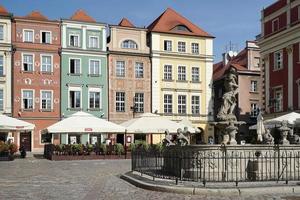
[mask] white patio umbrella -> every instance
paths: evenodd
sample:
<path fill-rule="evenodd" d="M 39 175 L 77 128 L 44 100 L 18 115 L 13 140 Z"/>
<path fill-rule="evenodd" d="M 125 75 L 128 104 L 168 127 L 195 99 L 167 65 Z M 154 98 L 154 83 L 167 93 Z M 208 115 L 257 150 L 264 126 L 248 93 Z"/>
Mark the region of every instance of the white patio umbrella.
<path fill-rule="evenodd" d="M 97 117 L 87 113 L 83 112 L 78 112 L 74 114 L 73 114 L 69 117 L 50 126 L 45 129 L 44 131 L 50 133 L 103 133 L 123 133 L 125 132 L 125 128 L 121 126 L 103 119 Z"/>
<path fill-rule="evenodd" d="M 15 130 L 19 131 L 26 130 L 33 130 L 35 127 L 35 125 L 22 120 L 17 119 L 12 117 L 9 117 L 5 115 L 0 114 L 0 130 Z"/>
<path fill-rule="evenodd" d="M 159 115 L 150 113 L 144 113 L 138 117 L 125 122 L 121 124 L 121 125 L 125 127 L 127 131 L 127 133 L 140 133 L 163 134 L 167 130 L 171 133 L 176 133 L 178 128 L 181 128 L 183 131 L 186 126 L 191 133 L 195 133 L 195 129 L 194 128 L 184 124 L 175 122 L 168 119 Z"/>

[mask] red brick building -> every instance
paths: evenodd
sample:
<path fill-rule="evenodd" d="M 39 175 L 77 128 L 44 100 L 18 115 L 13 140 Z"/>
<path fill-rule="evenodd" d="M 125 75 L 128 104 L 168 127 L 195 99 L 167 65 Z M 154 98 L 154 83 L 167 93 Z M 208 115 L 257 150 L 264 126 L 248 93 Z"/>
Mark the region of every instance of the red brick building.
<path fill-rule="evenodd" d="M 13 81 L 12 79 L 13 87 L 12 95 L 13 101 L 13 117 L 15 117 L 32 123 L 36 126 L 33 132 L 29 133 L 20 133 L 18 137 L 17 145 L 24 145 L 28 151 L 43 151 L 43 144 L 48 139 L 40 132 L 46 127 L 58 121 L 60 116 L 60 58 L 59 51 L 61 42 L 60 37 L 60 25 L 59 21 L 55 21 L 49 20 L 39 12 L 35 11 L 24 17 L 14 17 L 12 24 L 13 63 L 12 66 Z"/>
<path fill-rule="evenodd" d="M 300 46 L 300 0 L 279 0 L 261 11 L 261 29 L 262 29 L 258 44 L 261 50 L 261 57 L 263 84 L 263 105 L 265 112 L 267 118 L 275 117 L 276 115 L 280 115 L 286 112 L 295 111 L 300 111 L 300 54 L 299 50 Z"/>

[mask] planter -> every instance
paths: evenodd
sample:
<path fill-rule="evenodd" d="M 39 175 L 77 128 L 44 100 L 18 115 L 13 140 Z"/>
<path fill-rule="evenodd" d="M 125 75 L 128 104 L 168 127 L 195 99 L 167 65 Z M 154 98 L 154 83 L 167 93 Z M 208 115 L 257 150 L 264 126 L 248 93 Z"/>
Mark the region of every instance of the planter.
<path fill-rule="evenodd" d="M 9 152 L 0 152 L 0 161 L 13 161 L 14 159 L 14 155 L 10 155 Z"/>

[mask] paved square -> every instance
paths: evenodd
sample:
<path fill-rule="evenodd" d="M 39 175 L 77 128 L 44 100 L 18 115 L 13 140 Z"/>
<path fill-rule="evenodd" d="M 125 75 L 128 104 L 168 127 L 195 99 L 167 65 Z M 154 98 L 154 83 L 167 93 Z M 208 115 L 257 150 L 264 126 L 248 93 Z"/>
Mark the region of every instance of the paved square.
<path fill-rule="evenodd" d="M 11 199 L 15 200 L 24 199 L 44 200 L 55 199 L 85 199 L 89 200 L 98 199 L 118 199 L 122 200 L 131 199 L 140 199 L 144 200 L 151 199 L 165 199 L 169 200 L 174 199 L 237 199 L 237 197 L 209 196 L 197 196 L 158 192 L 145 190 L 136 187 L 120 179 L 118 175 L 130 170 L 130 160 L 109 160 L 87 161 L 52 161 L 41 159 L 28 158 L 24 160 L 18 159 L 12 162 L 0 162 L 0 199 L 3 200 Z M 280 199 L 279 197 L 271 196 L 249 197 L 244 197 L 240 199 Z M 287 198 L 290 199 L 297 199 L 295 198 Z"/>

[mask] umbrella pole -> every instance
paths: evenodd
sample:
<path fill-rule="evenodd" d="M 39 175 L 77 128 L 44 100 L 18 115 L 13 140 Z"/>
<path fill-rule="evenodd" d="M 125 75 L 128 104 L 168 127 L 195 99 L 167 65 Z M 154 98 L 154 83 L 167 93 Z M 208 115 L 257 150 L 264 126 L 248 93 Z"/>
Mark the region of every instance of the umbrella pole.
<path fill-rule="evenodd" d="M 124 145 L 125 155 L 125 159 L 127 159 L 127 139 L 126 132 L 127 134 L 127 129 L 125 129 L 125 131 L 124 138 L 125 136 L 124 141 Z"/>

